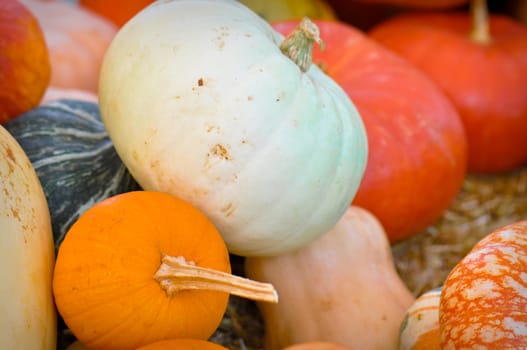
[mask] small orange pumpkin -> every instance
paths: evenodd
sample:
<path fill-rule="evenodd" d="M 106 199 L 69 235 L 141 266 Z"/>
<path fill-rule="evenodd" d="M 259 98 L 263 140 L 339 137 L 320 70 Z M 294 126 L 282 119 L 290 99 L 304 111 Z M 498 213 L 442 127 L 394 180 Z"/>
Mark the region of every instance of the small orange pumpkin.
<path fill-rule="evenodd" d="M 0 5 L 0 124 L 3 124 L 21 114 L 37 106 L 44 93 L 50 81 L 51 68 L 48 51 L 42 30 L 36 17 L 18 0 L 1 0 Z"/>
<path fill-rule="evenodd" d="M 228 349 L 218 344 L 211 342 L 203 340 L 195 339 L 170 339 L 146 345 L 136 349 L 137 350 L 228 350 Z"/>
<path fill-rule="evenodd" d="M 446 278 L 440 299 L 439 312 L 440 344 L 442 349 L 527 349 L 527 221 L 521 221 L 503 227 L 491 233 L 477 243 L 474 247 L 453 269 Z"/>
<path fill-rule="evenodd" d="M 269 284 L 256 282 L 230 274 L 230 261 L 226 245 L 218 231 L 203 213 L 188 203 L 168 194 L 148 191 L 133 191 L 108 198 L 85 211 L 71 227 L 59 249 L 54 272 L 53 290 L 57 307 L 66 324 L 77 338 L 91 350 L 131 349 L 165 339 L 180 338 L 208 339 L 218 327 L 226 309 L 229 293 L 245 297 L 277 302 L 276 290 Z"/>

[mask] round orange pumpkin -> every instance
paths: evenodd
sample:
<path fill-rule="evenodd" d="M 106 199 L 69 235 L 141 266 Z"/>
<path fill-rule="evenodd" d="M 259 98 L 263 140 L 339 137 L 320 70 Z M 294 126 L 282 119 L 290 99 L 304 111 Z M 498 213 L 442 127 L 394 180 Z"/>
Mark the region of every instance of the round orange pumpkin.
<path fill-rule="evenodd" d="M 131 349 L 170 338 L 193 338 L 205 340 L 211 336 L 218 326 L 226 309 L 229 293 L 276 302 L 276 292 L 272 286 L 231 275 L 229 255 L 224 241 L 212 223 L 195 207 L 171 195 L 159 192 L 134 191 L 108 198 L 87 210 L 69 230 L 58 252 L 54 273 L 53 290 L 58 311 L 75 336 L 88 348 L 94 350 Z"/>
<path fill-rule="evenodd" d="M 37 106 L 49 83 L 51 70 L 49 55 L 44 37 L 39 22 L 31 12 L 18 0 L 1 0 L 0 5 L 0 124 L 3 124 L 24 112 Z"/>

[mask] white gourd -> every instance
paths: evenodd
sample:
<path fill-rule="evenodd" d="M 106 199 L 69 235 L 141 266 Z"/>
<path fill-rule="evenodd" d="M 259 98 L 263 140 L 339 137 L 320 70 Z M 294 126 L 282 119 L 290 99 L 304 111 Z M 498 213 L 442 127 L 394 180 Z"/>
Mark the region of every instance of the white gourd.
<path fill-rule="evenodd" d="M 56 349 L 56 313 L 53 301 L 51 284 L 54 259 L 54 248 L 50 216 L 45 196 L 38 178 L 27 156 L 16 141 L 7 130 L 0 125 L 0 342 L 2 350 L 52 350 Z"/>
<path fill-rule="evenodd" d="M 360 115 L 344 91 L 315 65 L 311 65 L 305 72 L 281 51 L 282 36 L 255 13 L 235 0 L 156 1 L 132 18 L 117 34 L 106 53 L 100 77 L 99 98 L 102 119 L 119 156 L 143 189 L 168 192 L 192 203 L 207 215 L 221 232 L 231 252 L 245 256 L 274 255 L 298 248 L 327 232 L 342 216 L 354 197 L 364 172 L 367 155 L 367 139 Z"/>

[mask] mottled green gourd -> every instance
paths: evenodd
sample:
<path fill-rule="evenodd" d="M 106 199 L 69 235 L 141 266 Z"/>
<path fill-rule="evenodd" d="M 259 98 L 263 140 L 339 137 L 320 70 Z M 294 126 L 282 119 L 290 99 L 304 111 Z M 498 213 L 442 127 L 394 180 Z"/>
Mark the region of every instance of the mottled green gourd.
<path fill-rule="evenodd" d="M 61 100 L 38 107 L 23 114 L 6 124 L 6 128 L 21 145 L 35 169 L 43 188 L 49 205 L 56 249 L 60 245 L 67 231 L 82 212 L 101 200 L 116 194 L 139 188 L 118 156 L 101 122 L 97 103 L 74 100 Z"/>

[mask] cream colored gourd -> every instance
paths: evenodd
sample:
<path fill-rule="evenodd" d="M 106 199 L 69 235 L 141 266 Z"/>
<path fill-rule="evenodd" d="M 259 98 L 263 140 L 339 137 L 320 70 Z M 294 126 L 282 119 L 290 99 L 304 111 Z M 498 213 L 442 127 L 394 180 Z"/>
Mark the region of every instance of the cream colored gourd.
<path fill-rule="evenodd" d="M 293 344 L 318 340 L 338 343 L 354 349 L 367 350 L 389 350 L 398 348 L 399 329 L 408 307 L 416 300 L 397 274 L 386 234 L 377 218 L 364 209 L 352 205 L 333 229 L 310 244 L 295 252 L 273 257 L 252 257 L 246 259 L 246 275 L 260 281 L 272 282 L 280 296 L 280 302 L 275 305 L 258 304 L 265 324 L 265 350 L 278 350 Z"/>
<path fill-rule="evenodd" d="M 429 290 L 418 297 L 408 310 L 401 326 L 399 346 L 399 350 L 439 350 L 439 306 L 442 287 L 434 289 Z"/>
<path fill-rule="evenodd" d="M 246 256 L 279 254 L 300 247 L 331 229 L 348 207 L 355 194 L 364 171 L 367 155 L 367 141 L 361 118 L 345 92 L 316 66 L 310 64 L 310 51 L 306 55 L 308 63 L 304 71 L 280 49 L 283 38 L 254 12 L 235 0 L 210 0 L 180 1 L 157 1 L 136 15 L 119 31 L 106 53 L 100 78 L 99 97 L 102 119 L 119 155 L 134 177 L 144 189 L 168 192 L 190 202 L 204 212 L 221 232 L 231 252 Z M 317 28 L 308 28 L 311 38 L 303 38 L 310 42 L 316 41 Z"/>
<path fill-rule="evenodd" d="M 56 350 L 56 311 L 53 303 L 51 286 L 54 257 L 53 239 L 49 212 L 45 196 L 37 176 L 28 158 L 17 142 L 4 128 L 0 126 L 0 342 L 2 350 L 18 350 L 22 349 L 41 350 Z"/>

